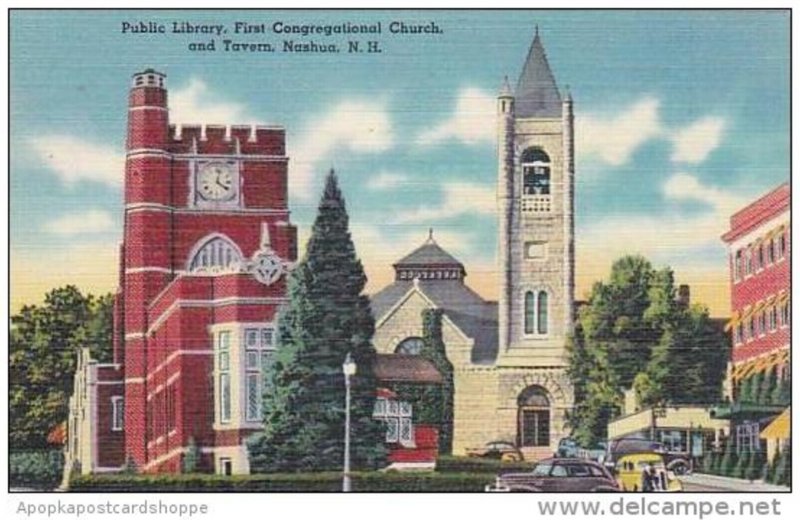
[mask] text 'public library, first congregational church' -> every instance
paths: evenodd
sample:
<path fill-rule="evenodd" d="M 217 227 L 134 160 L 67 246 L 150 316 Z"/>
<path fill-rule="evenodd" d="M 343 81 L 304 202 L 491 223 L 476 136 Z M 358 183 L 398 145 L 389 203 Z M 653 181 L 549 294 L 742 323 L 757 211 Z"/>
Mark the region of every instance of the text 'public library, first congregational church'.
<path fill-rule="evenodd" d="M 148 472 L 181 472 L 183 456 L 196 446 L 204 470 L 229 474 L 250 472 L 245 439 L 262 428 L 261 405 L 263 375 L 278 347 L 275 331 L 279 309 L 286 301 L 286 274 L 297 257 L 297 233 L 289 216 L 285 132 L 282 127 L 197 125 L 177 127 L 169 124 L 165 76 L 149 69 L 134 75 L 129 97 L 124 230 L 114 317 L 114 363 L 98 364 L 82 351 L 70 406 L 67 464 L 87 473 L 119 470 L 127 464 Z M 516 443 L 529 460 L 551 455 L 566 432 L 566 414 L 573 404 L 573 390 L 566 373 L 566 342 L 574 320 L 574 154 L 572 98 L 559 91 L 537 31 L 515 89 L 505 80 L 497 99 L 498 170 L 497 174 L 499 302 L 485 301 L 465 284 L 466 267 L 438 245 L 432 237 L 394 265 L 395 281 L 371 297 L 376 326 L 374 341 L 384 372 L 408 365 L 423 335 L 422 310 L 440 308 L 446 353 L 454 368 L 453 449 L 455 455 L 499 439 Z M 414 410 L 401 419 L 405 435 L 387 434 L 387 442 L 413 449 Z"/>

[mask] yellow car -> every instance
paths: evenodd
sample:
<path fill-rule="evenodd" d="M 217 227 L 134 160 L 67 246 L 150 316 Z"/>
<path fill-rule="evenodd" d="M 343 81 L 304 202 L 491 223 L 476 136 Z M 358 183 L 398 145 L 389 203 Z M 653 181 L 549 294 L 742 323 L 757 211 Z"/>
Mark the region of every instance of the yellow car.
<path fill-rule="evenodd" d="M 667 470 L 662 456 L 655 453 L 636 453 L 623 455 L 618 458 L 615 466 L 617 481 L 622 491 L 632 491 L 673 492 L 682 491 L 682 485 L 672 471 Z"/>

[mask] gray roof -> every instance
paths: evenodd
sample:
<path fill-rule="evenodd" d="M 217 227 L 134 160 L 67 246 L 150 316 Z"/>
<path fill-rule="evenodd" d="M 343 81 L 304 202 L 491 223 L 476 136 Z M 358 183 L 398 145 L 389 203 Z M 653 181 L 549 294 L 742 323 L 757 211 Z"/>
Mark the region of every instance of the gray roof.
<path fill-rule="evenodd" d="M 520 117 L 541 117 L 545 118 L 560 117 L 562 113 L 562 100 L 553 74 L 548 63 L 545 51 L 540 39 L 537 28 L 536 34 L 531 46 L 524 66 L 517 85 L 515 104 L 515 116 Z"/>
<path fill-rule="evenodd" d="M 415 266 L 456 266 L 463 269 L 463 265 L 455 258 L 439 246 L 431 237 L 421 246 L 394 264 L 394 267 Z"/>
<path fill-rule="evenodd" d="M 476 364 L 491 364 L 496 360 L 498 339 L 497 320 L 497 302 L 487 302 L 459 280 L 418 280 L 419 290 L 434 303 L 436 307 L 442 309 L 447 317 L 465 334 L 475 341 L 470 360 Z M 374 317 L 380 319 L 412 288 L 414 281 L 396 281 L 371 297 L 371 305 Z"/>

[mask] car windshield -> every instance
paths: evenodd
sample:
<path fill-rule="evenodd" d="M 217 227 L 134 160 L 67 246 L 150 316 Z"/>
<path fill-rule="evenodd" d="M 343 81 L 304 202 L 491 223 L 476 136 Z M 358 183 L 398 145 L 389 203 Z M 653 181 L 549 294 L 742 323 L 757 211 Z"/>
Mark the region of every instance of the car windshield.
<path fill-rule="evenodd" d="M 552 466 L 551 464 L 537 464 L 532 471 L 533 476 L 549 476 Z"/>

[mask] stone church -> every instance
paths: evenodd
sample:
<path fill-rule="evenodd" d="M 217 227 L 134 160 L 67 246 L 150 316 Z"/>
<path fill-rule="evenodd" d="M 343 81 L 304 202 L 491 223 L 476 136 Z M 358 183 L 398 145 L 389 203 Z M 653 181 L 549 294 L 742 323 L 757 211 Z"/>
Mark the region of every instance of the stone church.
<path fill-rule="evenodd" d="M 376 323 L 375 346 L 379 353 L 415 354 L 421 346 L 423 309 L 437 308 L 443 311 L 443 336 L 448 357 L 454 367 L 454 454 L 460 454 L 494 441 L 510 441 L 519 446 L 528 461 L 552 455 L 562 437 L 567 436 L 566 415 L 574 401 L 572 386 L 566 374 L 567 360 L 565 345 L 574 323 L 574 161 L 573 104 L 569 93 L 561 95 L 537 30 L 515 89 L 505 80 L 497 99 L 497 137 L 498 165 L 497 186 L 499 302 L 486 301 L 466 285 L 466 267 L 437 244 L 432 234 L 424 244 L 394 264 L 395 281 L 371 297 Z"/>

